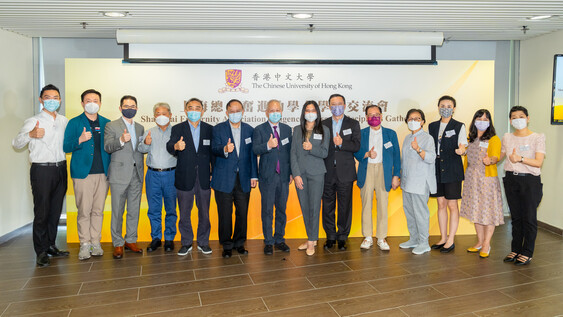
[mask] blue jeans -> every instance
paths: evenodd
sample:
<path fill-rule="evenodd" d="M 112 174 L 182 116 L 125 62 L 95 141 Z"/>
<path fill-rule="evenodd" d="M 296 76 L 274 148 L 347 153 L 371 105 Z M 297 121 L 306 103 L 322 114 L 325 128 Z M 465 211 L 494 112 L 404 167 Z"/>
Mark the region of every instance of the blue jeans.
<path fill-rule="evenodd" d="M 149 208 L 148 215 L 151 226 L 151 235 L 152 239 L 162 239 L 162 205 L 164 200 L 164 207 L 166 212 L 164 236 L 165 240 L 173 241 L 176 234 L 177 213 L 176 212 L 176 188 L 174 187 L 175 175 L 175 170 L 158 172 L 148 169 L 146 175 L 146 194 Z"/>

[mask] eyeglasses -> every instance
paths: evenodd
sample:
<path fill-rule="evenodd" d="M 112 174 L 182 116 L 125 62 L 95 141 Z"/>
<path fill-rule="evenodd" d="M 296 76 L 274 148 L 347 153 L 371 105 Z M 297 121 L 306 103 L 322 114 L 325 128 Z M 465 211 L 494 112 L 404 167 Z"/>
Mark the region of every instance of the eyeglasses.
<path fill-rule="evenodd" d="M 415 117 L 417 118 L 411 118 L 407 120 L 408 122 L 413 121 L 421 122 L 423 120 L 419 117 Z"/>

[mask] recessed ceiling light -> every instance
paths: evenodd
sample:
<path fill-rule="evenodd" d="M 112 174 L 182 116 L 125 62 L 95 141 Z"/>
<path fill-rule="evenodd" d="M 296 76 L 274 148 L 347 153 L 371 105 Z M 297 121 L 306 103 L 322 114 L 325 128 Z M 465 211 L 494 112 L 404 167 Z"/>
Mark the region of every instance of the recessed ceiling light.
<path fill-rule="evenodd" d="M 292 18 L 297 19 L 309 19 L 313 17 L 313 14 L 311 13 L 288 13 L 287 15 Z"/>
<path fill-rule="evenodd" d="M 130 14 L 127 12 L 101 12 L 104 16 L 109 17 L 125 17 Z"/>
<path fill-rule="evenodd" d="M 529 20 L 544 20 L 549 19 L 555 16 L 551 15 L 541 15 L 539 16 L 535 16 L 527 18 Z"/>

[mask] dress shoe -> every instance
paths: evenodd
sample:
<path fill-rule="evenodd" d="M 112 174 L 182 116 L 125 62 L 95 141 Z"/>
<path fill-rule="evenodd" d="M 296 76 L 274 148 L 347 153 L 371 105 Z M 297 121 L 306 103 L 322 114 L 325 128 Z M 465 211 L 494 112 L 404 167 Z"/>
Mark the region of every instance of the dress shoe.
<path fill-rule="evenodd" d="M 467 249 L 467 252 L 472 253 L 478 253 L 482 248 L 483 247 L 474 248 L 476 247 L 471 247 Z"/>
<path fill-rule="evenodd" d="M 243 254 L 244 255 L 248 254 L 248 250 L 245 249 L 244 246 L 241 246 L 237 248 L 236 249 L 239 254 Z"/>
<path fill-rule="evenodd" d="M 518 266 L 521 266 L 526 265 L 530 263 L 532 259 L 531 257 L 526 257 L 528 258 L 524 261 L 520 261 L 519 259 L 516 259 L 514 264 Z M 518 258 L 524 257 L 523 255 L 519 255 Z"/>
<path fill-rule="evenodd" d="M 188 245 L 183 245 L 178 252 L 177 255 L 182 256 L 186 256 L 192 249 L 192 244 Z"/>
<path fill-rule="evenodd" d="M 327 239 L 324 245 L 324 248 L 327 249 L 331 249 L 333 247 L 336 242 L 335 240 L 331 240 Z"/>
<path fill-rule="evenodd" d="M 37 254 L 36 262 L 38 267 L 46 267 L 50 265 L 50 261 L 49 257 L 46 252 L 43 252 L 38 255 Z"/>
<path fill-rule="evenodd" d="M 143 253 L 142 249 L 138 248 L 136 244 L 137 243 L 125 243 L 124 246 L 125 250 L 127 250 L 131 251 L 135 253 Z"/>
<path fill-rule="evenodd" d="M 162 244 L 161 240 L 159 239 L 153 239 L 149 246 L 147 248 L 147 252 L 152 252 L 157 250 Z"/>
<path fill-rule="evenodd" d="M 273 253 L 273 246 L 271 245 L 265 245 L 264 250 L 264 254 L 268 255 L 272 255 Z"/>
<path fill-rule="evenodd" d="M 290 252 L 290 247 L 286 244 L 284 243 L 286 242 L 280 242 L 282 243 L 275 244 L 275 248 L 283 252 Z"/>
<path fill-rule="evenodd" d="M 447 248 L 443 246 L 440 250 L 441 253 L 448 253 L 455 249 L 455 243 L 454 243 L 449 247 Z"/>
<path fill-rule="evenodd" d="M 443 244 L 433 244 L 431 247 L 431 249 L 437 250 L 442 249 L 445 244 L 446 243 L 441 243 Z"/>
<path fill-rule="evenodd" d="M 232 250 L 228 249 L 230 250 L 223 250 L 222 255 L 223 258 L 230 258 L 232 255 Z"/>
<path fill-rule="evenodd" d="M 346 240 L 338 240 L 338 249 L 342 251 L 345 251 L 347 248 L 346 244 Z"/>
<path fill-rule="evenodd" d="M 488 258 L 491 250 L 491 247 L 489 247 L 488 252 L 483 252 L 482 250 L 479 254 L 480 258 Z"/>
<path fill-rule="evenodd" d="M 47 251 L 48 256 L 57 257 L 61 257 L 68 256 L 69 254 L 69 252 L 65 250 L 59 250 L 55 245 L 51 245 Z"/>
<path fill-rule="evenodd" d="M 197 247 L 199 251 L 200 251 L 204 254 L 207 255 L 212 253 L 212 249 L 208 246 L 210 245 L 198 245 Z"/>
<path fill-rule="evenodd" d="M 503 262 L 514 262 L 519 255 L 515 252 L 512 252 L 508 254 L 503 260 Z M 511 256 L 512 255 L 514 256 Z"/>
<path fill-rule="evenodd" d="M 170 240 L 165 240 L 164 247 L 165 252 L 170 252 L 174 250 L 174 241 Z"/>
<path fill-rule="evenodd" d="M 123 256 L 123 247 L 121 246 L 117 247 L 115 247 L 113 253 L 113 258 L 116 259 L 121 259 Z"/>

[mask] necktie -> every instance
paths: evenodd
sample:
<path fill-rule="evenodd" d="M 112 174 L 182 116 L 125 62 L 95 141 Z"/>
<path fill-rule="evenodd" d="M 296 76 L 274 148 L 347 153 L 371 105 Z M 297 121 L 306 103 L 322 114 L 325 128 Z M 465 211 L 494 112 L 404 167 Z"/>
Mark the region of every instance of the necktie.
<path fill-rule="evenodd" d="M 277 126 L 275 126 L 273 127 L 274 131 L 274 135 L 277 140 L 278 144 L 277 147 L 279 150 L 280 144 L 280 139 L 279 135 L 277 131 Z M 280 169 L 279 156 L 278 159 L 276 167 L 276 173 L 279 174 L 280 174 Z"/>

